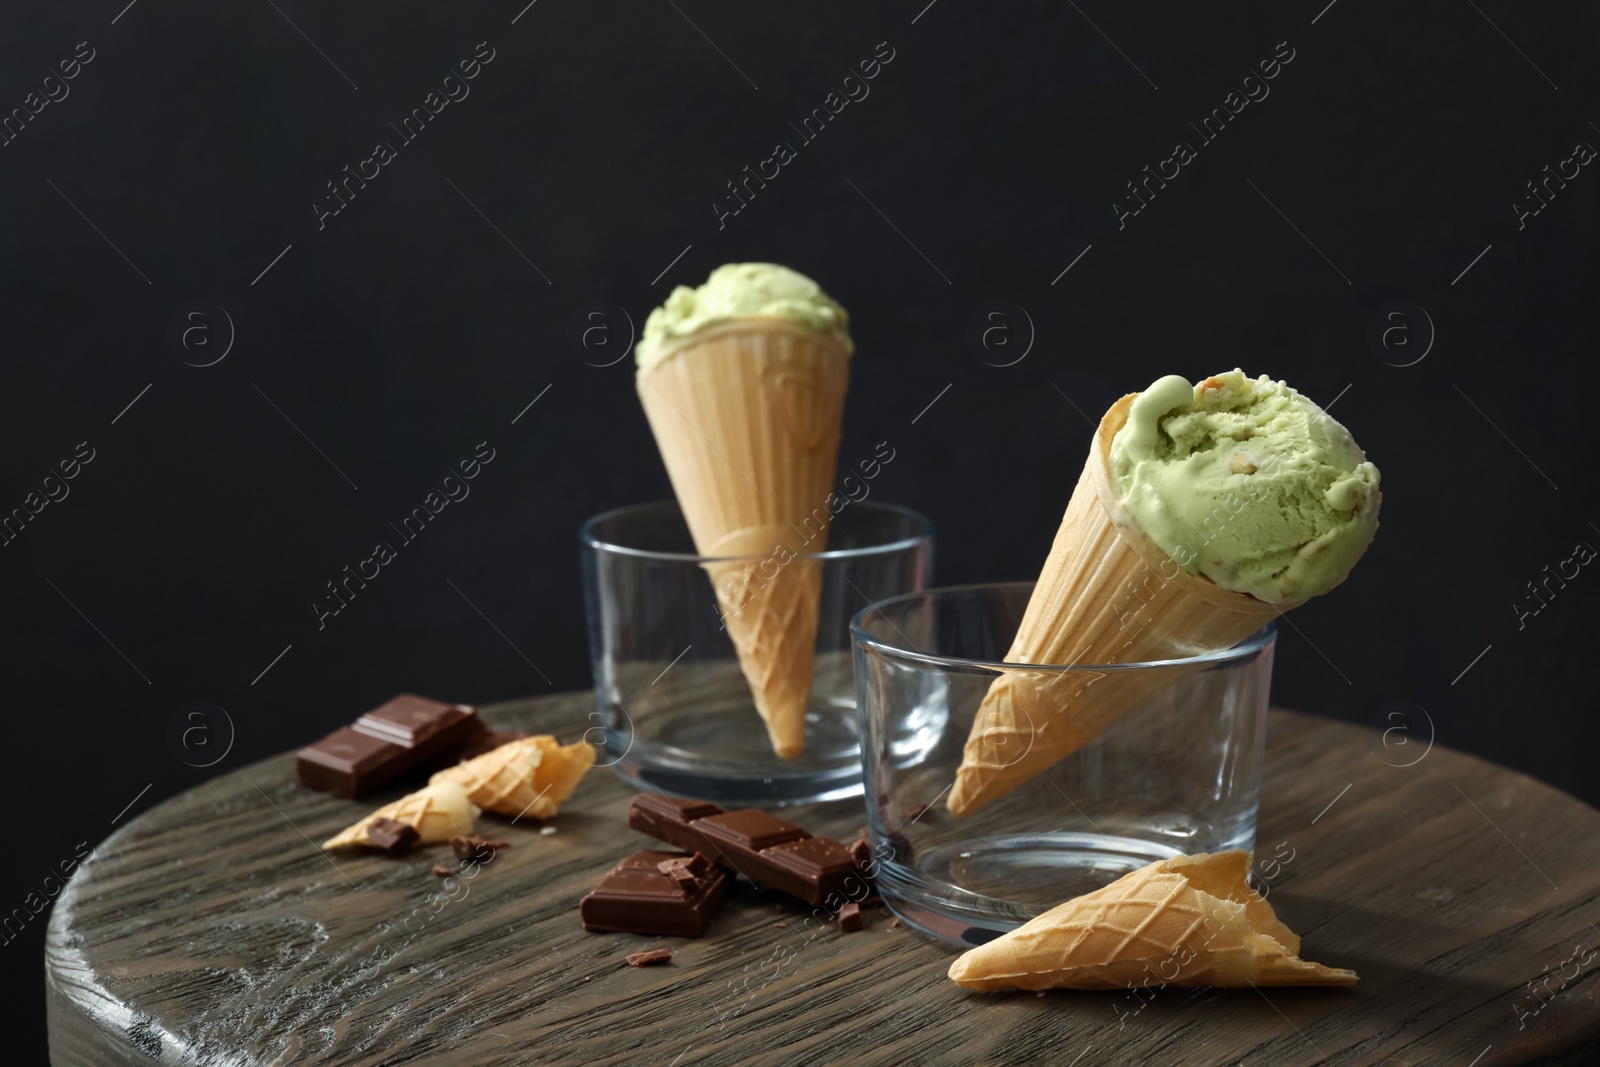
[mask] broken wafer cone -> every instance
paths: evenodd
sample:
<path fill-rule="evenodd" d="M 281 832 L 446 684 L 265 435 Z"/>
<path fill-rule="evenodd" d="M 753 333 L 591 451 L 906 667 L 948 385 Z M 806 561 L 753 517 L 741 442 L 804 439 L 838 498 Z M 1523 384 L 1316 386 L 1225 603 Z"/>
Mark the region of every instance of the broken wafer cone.
<path fill-rule="evenodd" d="M 470 802 L 485 810 L 518 818 L 525 816 L 541 819 L 552 818 L 594 762 L 594 747 L 583 740 L 564 746 L 548 734 L 511 741 L 486 753 L 434 774 L 430 782 L 452 782 L 464 787 Z"/>
<path fill-rule="evenodd" d="M 681 287 L 650 317 L 639 352 L 638 391 L 698 553 L 713 560 L 705 564 L 722 616 L 775 752 L 786 760 L 801 755 L 816 641 L 821 581 L 821 563 L 803 556 L 824 551 L 831 517 L 830 488 L 835 470 L 851 348 L 845 329 L 846 314 L 806 277 L 766 263 L 720 267 L 698 291 Z"/>
<path fill-rule="evenodd" d="M 1161 985 L 1232 987 L 1304 985 L 1351 985 L 1358 980 L 1354 971 L 1329 967 L 1297 958 L 1301 939 L 1278 919 L 1270 905 L 1246 884 L 1251 859 L 1245 851 L 1232 851 L 1176 857 L 1133 871 L 1104 888 L 1060 905 L 1001 937 L 964 953 L 949 967 L 949 977 L 958 984 L 973 989 L 1117 989 Z"/>
<path fill-rule="evenodd" d="M 326 850 L 358 846 L 385 847 L 368 836 L 367 829 L 377 819 L 390 819 L 411 826 L 418 833 L 417 844 L 423 844 L 471 834 L 478 809 L 469 801 L 466 791 L 460 784 L 450 781 L 434 781 L 424 788 L 380 808 L 320 846 Z"/>
<path fill-rule="evenodd" d="M 1193 386 L 1175 375 L 1117 401 L 1105 415 L 1005 661 L 1020 664 L 1085 665 L 1072 670 L 1010 671 L 995 679 L 975 717 L 946 807 L 960 818 L 1005 795 L 1079 749 L 1154 692 L 1206 667 L 1206 662 L 1133 670 L 1096 670 L 1091 667 L 1180 659 L 1230 648 L 1296 605 L 1339 584 L 1363 552 L 1377 526 L 1378 474 L 1343 427 L 1284 383 L 1248 379 L 1236 370 Z"/>

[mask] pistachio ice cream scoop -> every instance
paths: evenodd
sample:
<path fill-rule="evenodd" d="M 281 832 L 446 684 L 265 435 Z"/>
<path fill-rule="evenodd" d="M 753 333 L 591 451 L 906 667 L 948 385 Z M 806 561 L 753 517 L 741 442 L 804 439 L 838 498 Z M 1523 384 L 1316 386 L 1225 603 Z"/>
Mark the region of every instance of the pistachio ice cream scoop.
<path fill-rule="evenodd" d="M 643 370 L 661 358 L 670 343 L 686 338 L 713 326 L 742 319 L 782 319 L 837 338 L 847 355 L 853 348 L 848 332 L 848 313 L 810 278 L 786 267 L 767 263 L 734 263 L 720 266 L 698 287 L 677 286 L 663 304 L 650 313 L 636 351 L 637 365 Z"/>
<path fill-rule="evenodd" d="M 1296 603 L 1327 592 L 1343 581 L 1372 540 L 1378 525 L 1379 473 L 1344 426 L 1287 383 L 1262 376 L 1251 380 L 1238 369 L 1193 384 L 1177 374 L 1161 378 L 1131 401 L 1127 421 L 1111 443 L 1110 465 L 1116 491 L 1131 520 L 1178 565 L 1227 589 L 1278 604 Z"/>

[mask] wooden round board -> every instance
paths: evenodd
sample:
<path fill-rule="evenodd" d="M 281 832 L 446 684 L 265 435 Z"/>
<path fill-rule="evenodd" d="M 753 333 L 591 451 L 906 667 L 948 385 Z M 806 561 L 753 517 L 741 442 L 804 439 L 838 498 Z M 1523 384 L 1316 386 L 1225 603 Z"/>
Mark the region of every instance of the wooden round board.
<path fill-rule="evenodd" d="M 55 1067 L 110 1064 L 588 1064 L 908 1063 L 1209 1064 L 1599 1063 L 1600 812 L 1534 780 L 1437 745 L 1289 712 L 1272 712 L 1256 867 L 1281 918 L 1303 936 L 1306 957 L 1361 973 L 1354 989 L 1151 990 L 1145 993 L 971 993 L 944 977 L 954 952 L 870 909 L 864 931 L 813 936 L 773 892 L 741 893 L 700 940 L 585 933 L 576 904 L 610 866 L 649 841 L 625 828 L 629 789 L 604 768 L 592 772 L 551 827 L 480 819 L 480 831 L 513 842 L 449 898 L 429 869 L 450 854 L 437 845 L 402 856 L 322 854 L 314 845 L 402 789 L 351 802 L 296 786 L 287 753 L 218 778 L 149 810 L 103 842 L 56 903 L 46 944 L 50 1042 Z M 575 738 L 591 723 L 592 696 L 584 692 L 485 708 L 490 724 Z M 815 832 L 851 840 L 863 820 L 859 801 L 784 812 Z M 673 950 L 668 966 L 629 968 L 625 955 L 656 946 Z"/>

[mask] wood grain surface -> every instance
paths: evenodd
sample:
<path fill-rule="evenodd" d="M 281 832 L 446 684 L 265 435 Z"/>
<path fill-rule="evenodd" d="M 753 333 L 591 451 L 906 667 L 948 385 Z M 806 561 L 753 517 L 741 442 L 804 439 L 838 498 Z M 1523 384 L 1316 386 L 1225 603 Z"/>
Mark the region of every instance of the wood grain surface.
<path fill-rule="evenodd" d="M 286 754 L 215 779 L 151 810 L 103 841 L 54 906 L 46 951 L 50 1038 L 55 1067 L 113 1064 L 652 1064 L 702 1067 L 754 1063 L 938 1064 L 1044 1062 L 1083 1067 L 1099 1064 L 1587 1064 L 1600 1062 L 1600 813 L 1541 783 L 1434 744 L 1287 712 L 1272 712 L 1256 867 L 1280 916 L 1303 937 L 1306 957 L 1360 971 L 1354 990 L 1154 990 L 1142 997 L 1127 993 L 984 994 L 958 989 L 944 975 L 954 952 L 871 910 L 863 932 L 814 934 L 774 893 L 747 891 L 732 901 L 701 940 L 586 934 L 578 924 L 577 901 L 615 861 L 648 843 L 624 825 L 629 789 L 605 769 L 593 771 L 545 835 L 538 825 L 481 819 L 480 830 L 513 843 L 447 895 L 429 868 L 449 855 L 440 845 L 402 856 L 325 856 L 313 846 L 369 808 L 298 787 Z M 491 723 L 575 738 L 591 723 L 592 696 L 585 692 L 486 708 Z M 794 818 L 817 832 L 850 838 L 863 821 L 858 801 L 795 810 Z M 673 949 L 669 966 L 628 968 L 625 955 L 655 946 Z"/>

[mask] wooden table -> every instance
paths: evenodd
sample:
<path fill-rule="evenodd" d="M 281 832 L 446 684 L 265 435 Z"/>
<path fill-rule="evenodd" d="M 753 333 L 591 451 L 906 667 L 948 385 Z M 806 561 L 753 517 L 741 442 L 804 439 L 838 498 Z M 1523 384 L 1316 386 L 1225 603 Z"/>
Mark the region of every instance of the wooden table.
<path fill-rule="evenodd" d="M 1294 855 L 1268 871 L 1271 903 L 1304 940 L 1307 957 L 1360 971 L 1354 990 L 1158 990 L 1146 1000 L 1127 993 L 980 994 L 956 988 L 944 975 L 954 952 L 872 911 L 865 931 L 807 939 L 796 912 L 778 913 L 773 893 L 746 893 L 729 905 L 703 940 L 585 934 L 575 904 L 611 864 L 647 842 L 624 828 L 629 789 L 607 771 L 592 772 L 547 836 L 528 826 L 482 825 L 514 842 L 449 900 L 429 871 L 442 845 L 405 856 L 325 856 L 313 846 L 367 808 L 295 786 L 289 754 L 267 759 L 171 799 L 117 831 L 73 879 L 53 910 L 46 949 L 50 1046 L 55 1067 L 110 1064 L 607 1064 L 884 1063 L 1231 1064 L 1600 1063 L 1600 846 L 1600 813 L 1537 781 L 1428 742 L 1424 723 L 1407 738 L 1278 710 L 1272 713 L 1257 862 Z M 490 722 L 572 738 L 590 724 L 588 693 L 488 707 Z M 838 802 L 795 815 L 814 831 L 849 838 L 863 820 L 858 802 Z M 664 945 L 675 952 L 669 967 L 625 967 L 626 953 Z"/>

